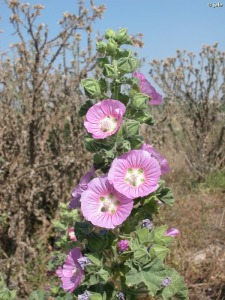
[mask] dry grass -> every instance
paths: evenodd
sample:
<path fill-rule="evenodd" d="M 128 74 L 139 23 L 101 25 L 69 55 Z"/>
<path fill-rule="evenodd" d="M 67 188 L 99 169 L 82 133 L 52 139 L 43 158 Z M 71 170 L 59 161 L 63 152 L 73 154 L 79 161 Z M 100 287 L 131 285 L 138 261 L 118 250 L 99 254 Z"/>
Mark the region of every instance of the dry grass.
<path fill-rule="evenodd" d="M 209 299 L 219 300 L 225 299 L 225 241 L 224 237 L 225 221 L 225 210 L 224 206 L 225 194 L 225 187 L 221 189 L 210 189 L 202 188 L 201 185 L 196 188 L 191 188 L 191 180 L 186 180 L 187 171 L 184 168 L 182 173 L 182 165 L 177 157 L 176 165 L 178 166 L 177 171 L 173 170 L 174 161 L 171 161 L 172 171 L 171 175 L 167 178 L 174 191 L 176 201 L 173 208 L 163 207 L 159 216 L 155 218 L 156 223 L 166 224 L 170 227 L 179 228 L 181 235 L 174 244 L 167 259 L 167 263 L 177 269 L 183 275 L 190 290 L 190 300 L 211 300 Z"/>

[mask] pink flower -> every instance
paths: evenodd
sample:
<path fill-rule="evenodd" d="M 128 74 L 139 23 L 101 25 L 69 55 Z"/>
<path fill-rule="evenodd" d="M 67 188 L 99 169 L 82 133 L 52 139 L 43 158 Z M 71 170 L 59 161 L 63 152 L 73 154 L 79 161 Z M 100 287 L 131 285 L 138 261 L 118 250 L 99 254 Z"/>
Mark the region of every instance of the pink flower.
<path fill-rule="evenodd" d="M 129 248 L 129 241 L 127 240 L 120 240 L 120 242 L 119 240 L 117 244 L 119 252 L 123 252 L 128 250 Z"/>
<path fill-rule="evenodd" d="M 84 272 L 81 267 L 81 266 L 78 261 L 79 258 L 83 257 L 80 248 L 73 248 L 69 253 L 62 267 L 59 267 L 56 272 L 59 278 L 60 276 L 62 283 L 62 287 L 64 290 L 72 293 L 80 284 L 84 276 Z"/>
<path fill-rule="evenodd" d="M 179 235 L 180 233 L 178 229 L 174 228 L 169 228 L 171 229 L 168 229 L 165 233 L 166 236 L 170 236 L 175 237 Z"/>
<path fill-rule="evenodd" d="M 81 209 L 84 217 L 93 224 L 100 227 L 109 228 L 114 228 L 119 225 L 130 215 L 133 205 L 133 200 L 121 194 L 115 190 L 113 186 L 109 183 L 107 177 L 105 176 L 103 177 L 95 178 L 90 182 L 87 190 L 82 194 L 81 199 Z"/>
<path fill-rule="evenodd" d="M 153 148 L 154 147 L 148 144 L 144 143 L 143 143 L 141 147 L 141 149 L 146 151 L 151 154 L 151 156 L 155 158 L 158 162 L 161 168 L 161 174 L 167 174 L 170 170 L 167 160 Z"/>
<path fill-rule="evenodd" d="M 70 239 L 70 240 L 75 241 L 77 241 L 75 234 L 74 229 L 73 227 L 69 227 L 68 230 L 68 235 Z"/>
<path fill-rule="evenodd" d="M 133 77 L 135 77 L 139 79 L 139 87 L 141 92 L 151 97 L 151 99 L 149 103 L 151 105 L 158 105 L 162 104 L 162 96 L 158 93 L 157 93 L 155 89 L 145 77 L 142 73 L 136 72 L 134 72 L 133 75 Z"/>
<path fill-rule="evenodd" d="M 80 198 L 83 192 L 87 189 L 88 185 L 88 184 L 94 176 L 95 170 L 93 166 L 92 165 L 92 169 L 83 176 L 80 181 L 78 185 L 72 192 L 73 199 L 71 201 L 69 205 L 69 208 L 72 209 L 79 207 L 80 207 Z"/>
<path fill-rule="evenodd" d="M 118 131 L 122 122 L 122 118 L 124 114 L 126 109 L 124 104 L 117 100 L 110 99 L 106 99 L 94 105 L 88 110 L 84 124 L 88 132 L 92 134 L 93 138 L 98 139 L 104 139 L 112 135 Z"/>
<path fill-rule="evenodd" d="M 141 150 L 132 150 L 127 153 L 122 155 L 114 160 L 111 165 L 108 175 L 108 179 L 110 183 L 114 186 L 117 191 L 126 196 L 133 199 L 138 197 L 142 197 L 147 195 L 155 191 L 158 187 L 158 183 L 161 173 L 159 164 L 156 159 L 151 156 L 147 151 Z"/>

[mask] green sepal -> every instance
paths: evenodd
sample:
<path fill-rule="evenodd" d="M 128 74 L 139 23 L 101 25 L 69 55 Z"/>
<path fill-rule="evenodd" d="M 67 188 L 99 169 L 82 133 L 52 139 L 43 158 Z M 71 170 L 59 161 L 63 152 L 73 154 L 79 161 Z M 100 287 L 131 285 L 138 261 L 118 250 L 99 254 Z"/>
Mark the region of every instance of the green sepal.
<path fill-rule="evenodd" d="M 127 28 L 123 28 L 125 29 L 119 29 L 117 33 L 116 34 L 116 39 L 119 45 L 127 44 L 131 45 L 133 44 L 131 39 L 130 39 L 128 35 L 128 31 Z"/>
<path fill-rule="evenodd" d="M 94 105 L 93 104 L 91 100 L 89 100 L 83 105 L 82 105 L 79 111 L 79 116 L 81 116 L 81 117 L 85 115 L 86 115 L 86 114 L 89 109 L 90 108 Z"/>
<path fill-rule="evenodd" d="M 97 61 L 98 66 L 103 69 L 105 65 L 106 64 L 110 64 L 109 59 L 106 57 L 102 58 L 98 58 Z"/>
<path fill-rule="evenodd" d="M 115 65 L 110 64 L 106 64 L 104 65 L 103 74 L 104 76 L 112 79 L 117 78 L 118 75 L 117 68 Z"/>
<path fill-rule="evenodd" d="M 147 95 L 140 93 L 136 93 L 133 98 L 130 105 L 134 108 L 140 110 L 146 109 L 148 104 L 147 103 L 147 102 L 149 98 Z"/>
<path fill-rule="evenodd" d="M 118 45 L 114 39 L 110 38 L 109 37 L 107 45 L 106 50 L 107 55 L 115 56 L 117 52 Z"/>
<path fill-rule="evenodd" d="M 105 79 L 104 78 L 100 78 L 98 81 L 100 87 L 101 93 L 105 93 L 107 90 L 107 84 Z"/>
<path fill-rule="evenodd" d="M 121 74 L 131 73 L 135 71 L 137 69 L 138 65 L 138 59 L 135 57 L 126 57 L 124 58 L 120 58 L 117 63 L 117 67 L 119 72 L 123 73 Z"/>
<path fill-rule="evenodd" d="M 105 38 L 108 39 L 112 38 L 113 40 L 116 36 L 116 35 L 115 31 L 111 29 L 107 29 L 105 33 Z"/>
<path fill-rule="evenodd" d="M 130 55 L 132 55 L 132 51 L 130 50 L 126 50 L 118 48 L 120 49 L 117 50 L 116 59 L 132 56 Z"/>
<path fill-rule="evenodd" d="M 123 130 L 126 138 L 130 137 L 131 136 L 139 135 L 140 125 L 140 123 L 138 121 L 129 119 L 127 120 L 126 121 L 123 126 Z"/>
<path fill-rule="evenodd" d="M 93 78 L 86 78 L 81 80 L 81 84 L 83 87 L 86 95 L 91 98 L 93 99 L 100 96 L 101 94 L 100 86 L 99 85 L 98 81 Z"/>

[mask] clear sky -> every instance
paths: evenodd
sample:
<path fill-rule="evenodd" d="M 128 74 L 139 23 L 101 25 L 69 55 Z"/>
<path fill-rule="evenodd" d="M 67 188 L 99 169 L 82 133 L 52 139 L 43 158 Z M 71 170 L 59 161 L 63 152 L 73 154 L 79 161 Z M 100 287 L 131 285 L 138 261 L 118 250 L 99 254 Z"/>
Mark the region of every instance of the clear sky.
<path fill-rule="evenodd" d="M 203 44 L 212 44 L 219 41 L 219 49 L 225 52 L 225 0 L 221 2 L 209 2 L 209 0 L 111 0 L 95 0 L 96 5 L 105 4 L 107 8 L 102 20 L 98 20 L 95 25 L 95 29 L 99 31 L 103 34 L 106 29 L 110 28 L 117 29 L 120 27 L 129 29 L 129 33 L 133 34 L 138 33 L 143 33 L 143 37 L 144 47 L 138 51 L 141 57 L 146 57 L 148 62 L 155 58 L 160 59 L 168 57 L 175 56 L 177 49 L 186 49 L 195 53 L 199 52 Z M 74 12 L 77 4 L 77 0 L 25 0 L 31 4 L 40 3 L 46 6 L 40 21 L 48 24 L 51 32 L 57 32 L 57 22 L 65 11 Z M 4 33 L 0 34 L 0 50 L 5 50 L 9 44 L 13 42 L 14 36 L 12 35 L 13 30 L 9 25 L 8 19 L 10 14 L 2 0 L 0 0 L 0 29 L 4 29 Z M 222 4 L 222 7 L 213 7 L 218 3 Z M 149 68 L 147 66 L 143 68 L 146 73 Z M 212 4 L 211 8 L 208 3 Z"/>

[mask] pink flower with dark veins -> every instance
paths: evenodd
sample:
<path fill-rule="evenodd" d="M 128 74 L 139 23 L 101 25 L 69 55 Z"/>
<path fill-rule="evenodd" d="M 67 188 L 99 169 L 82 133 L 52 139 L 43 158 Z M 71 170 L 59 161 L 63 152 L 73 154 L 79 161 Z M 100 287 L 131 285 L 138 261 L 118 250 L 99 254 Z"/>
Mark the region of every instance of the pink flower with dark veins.
<path fill-rule="evenodd" d="M 91 133 L 93 138 L 98 139 L 104 139 L 116 133 L 119 129 L 121 125 L 123 116 L 126 110 L 125 105 L 121 102 L 117 100 L 110 99 L 106 99 L 92 106 L 87 112 L 85 122 L 84 120 L 84 125 L 88 132 Z"/>
<path fill-rule="evenodd" d="M 56 272 L 58 276 L 61 279 L 62 283 L 62 287 L 64 290 L 72 293 L 80 284 L 84 276 L 84 271 L 81 266 L 78 260 L 79 259 L 83 257 L 80 248 L 73 248 L 69 253 L 62 267 L 59 267 Z"/>
<path fill-rule="evenodd" d="M 155 191 L 158 187 L 158 182 L 160 178 L 161 173 L 160 166 L 157 160 L 150 155 L 147 151 L 141 150 L 132 150 L 114 159 L 109 170 L 108 177 L 109 182 L 111 183 L 118 192 L 128 197 L 133 199 L 139 197 L 143 197 Z"/>

